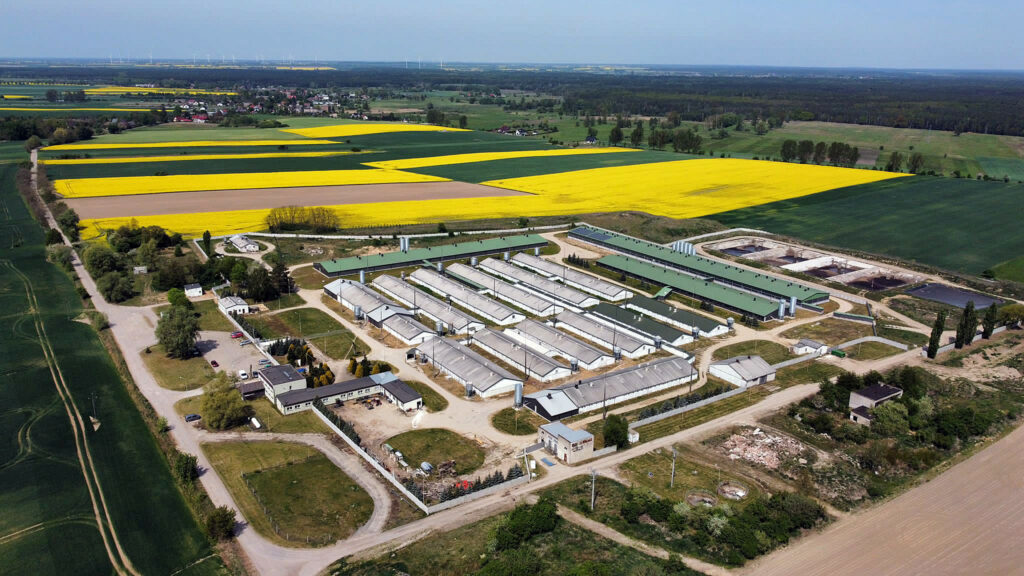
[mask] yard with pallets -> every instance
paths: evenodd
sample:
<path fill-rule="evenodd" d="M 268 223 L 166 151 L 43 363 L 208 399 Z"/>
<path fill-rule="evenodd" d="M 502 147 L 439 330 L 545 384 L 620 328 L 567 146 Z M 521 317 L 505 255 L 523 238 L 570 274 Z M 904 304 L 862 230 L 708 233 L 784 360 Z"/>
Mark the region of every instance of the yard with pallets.
<path fill-rule="evenodd" d="M 474 441 L 450 430 L 439 428 L 431 428 L 408 431 L 390 438 L 385 442 L 403 454 L 404 458 L 411 466 L 416 467 L 422 462 L 428 462 L 436 468 L 443 462 L 455 460 L 455 471 L 457 475 L 469 474 L 481 467 L 485 458 L 485 451 Z"/>
<path fill-rule="evenodd" d="M 321 546 L 346 538 L 369 519 L 373 511 L 373 500 L 363 489 L 318 451 L 306 445 L 286 442 L 220 442 L 203 444 L 202 448 L 210 460 L 211 464 L 227 486 L 247 522 L 263 536 L 276 543 L 292 547 Z"/>
<path fill-rule="evenodd" d="M 369 348 L 350 331 L 321 310 L 313 308 L 295 308 L 276 313 L 264 313 L 246 318 L 260 333 L 264 339 L 272 339 L 288 337 L 306 339 L 328 356 L 335 359 L 345 359 L 351 356 L 359 356 Z"/>

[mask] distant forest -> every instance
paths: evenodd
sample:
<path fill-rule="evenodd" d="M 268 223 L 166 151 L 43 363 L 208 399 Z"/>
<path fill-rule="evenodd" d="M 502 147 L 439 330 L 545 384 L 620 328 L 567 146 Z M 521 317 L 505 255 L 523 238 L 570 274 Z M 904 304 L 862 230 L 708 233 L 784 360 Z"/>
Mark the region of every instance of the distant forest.
<path fill-rule="evenodd" d="M 323 86 L 360 87 L 384 87 L 403 90 L 451 89 L 480 91 L 525 90 L 561 97 L 561 114 L 603 116 L 628 115 L 665 116 L 674 111 L 682 120 L 701 121 L 730 112 L 749 119 L 810 120 L 994 134 L 1024 135 L 1024 74 L 991 72 L 924 72 L 774 69 L 701 69 L 698 73 L 669 69 L 659 72 L 599 74 L 590 72 L 507 70 L 486 67 L 480 70 L 405 69 L 394 65 L 363 64 L 331 71 L 314 71 L 258 69 L 196 69 L 81 67 L 0 67 L 0 79 L 31 78 L 121 84 L 154 82 L 164 86 L 256 86 L 279 85 L 315 88 Z"/>

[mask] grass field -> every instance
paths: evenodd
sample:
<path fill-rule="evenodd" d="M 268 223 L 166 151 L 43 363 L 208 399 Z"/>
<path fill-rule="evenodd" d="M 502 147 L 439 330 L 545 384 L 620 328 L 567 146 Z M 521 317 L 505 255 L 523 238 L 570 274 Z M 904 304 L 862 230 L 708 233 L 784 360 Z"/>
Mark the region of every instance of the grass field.
<path fill-rule="evenodd" d="M 867 184 L 823 192 L 809 197 L 799 198 L 716 214 L 709 217 L 728 226 L 751 227 L 834 246 L 886 255 L 947 269 L 976 274 L 1004 262 L 1019 258 L 1024 251 L 1024 235 L 1005 233 L 1016 225 L 1017 214 L 1006 207 L 1016 205 L 1024 191 L 1024 185 L 919 176 Z"/>
<path fill-rule="evenodd" d="M 447 429 L 433 428 L 408 431 L 391 438 L 386 442 L 397 450 L 402 452 L 406 461 L 415 466 L 422 462 L 429 462 L 436 467 L 444 461 L 456 460 L 456 473 L 460 475 L 472 473 L 483 464 L 485 453 L 475 442 Z"/>
<path fill-rule="evenodd" d="M 762 387 L 754 387 L 746 392 L 682 414 L 636 428 L 640 436 L 640 442 L 646 442 L 660 438 L 723 416 L 756 403 L 768 395 L 768 391 Z"/>
<path fill-rule="evenodd" d="M 372 134 L 418 132 L 463 132 L 463 129 L 441 127 L 441 126 L 399 123 L 372 122 L 374 123 L 347 123 L 309 128 L 303 128 L 282 130 L 282 132 L 291 133 L 308 138 L 342 138 Z"/>
<path fill-rule="evenodd" d="M 330 434 L 330 429 L 310 410 L 288 415 L 282 415 L 265 397 L 245 402 L 251 415 L 257 418 L 261 424 L 261 430 L 269 432 L 298 434 L 309 433 Z M 202 395 L 179 400 L 175 405 L 176 412 L 183 416 L 189 414 L 199 414 L 201 410 Z M 248 422 L 240 423 L 236 428 L 246 431 L 250 430 Z"/>
<path fill-rule="evenodd" d="M 774 342 L 763 340 L 753 340 L 755 341 L 740 342 L 724 346 L 714 351 L 712 355 L 714 360 L 720 360 L 737 356 L 754 355 L 759 355 L 770 364 L 775 364 L 795 357 L 788 348 L 780 344 Z"/>
<path fill-rule="evenodd" d="M 0 343 L 0 455 L 0 574 L 110 574 L 115 572 L 101 539 L 112 534 L 105 526 L 102 538 L 89 496 L 99 494 L 86 484 L 76 451 L 76 442 L 86 442 L 92 458 L 90 473 L 102 490 L 108 513 L 100 514 L 114 529 L 129 561 L 143 574 L 168 575 L 175 573 L 190 575 L 223 574 L 222 564 L 178 491 L 166 461 L 97 335 L 88 325 L 72 320 L 81 313 L 80 301 L 68 276 L 44 261 L 42 228 L 30 217 L 13 186 L 14 166 L 0 166 L 0 292 L 1 325 Z M 46 359 L 54 359 L 68 398 L 86 423 L 92 411 L 91 395 L 95 394 L 99 429 L 83 428 L 74 431 Z"/>
<path fill-rule="evenodd" d="M 672 449 L 659 449 L 628 460 L 619 466 L 624 477 L 632 485 L 646 488 L 663 498 L 669 498 L 674 501 L 682 501 L 691 490 L 700 490 L 716 495 L 719 482 L 726 481 L 737 481 L 748 489 L 748 496 L 742 501 L 736 502 L 730 501 L 730 506 L 742 508 L 743 503 L 760 494 L 758 487 L 755 483 L 748 480 L 731 477 L 729 474 L 687 459 L 683 456 L 677 456 L 675 479 L 672 483 Z"/>
<path fill-rule="evenodd" d="M 279 338 L 287 336 L 306 339 L 331 358 L 344 359 L 354 355 L 360 355 L 368 349 L 366 345 L 342 325 L 322 311 L 314 308 L 296 308 L 273 314 L 261 314 L 248 320 L 261 332 L 264 338 Z"/>
<path fill-rule="evenodd" d="M 306 536 L 320 539 L 319 544 L 347 536 L 371 516 L 373 508 L 372 498 L 317 450 L 303 444 L 280 442 L 219 442 L 203 444 L 202 448 L 216 471 L 224 481 L 245 518 L 253 528 L 272 541 L 289 546 L 306 546 Z M 256 470 L 274 469 L 266 480 L 253 480 Z M 262 507 L 243 478 L 246 474 L 263 503 Z M 275 523 L 281 535 L 273 529 Z"/>
<path fill-rule="evenodd" d="M 879 342 L 863 342 L 845 350 L 850 358 L 863 361 L 872 360 L 887 357 L 899 353 L 901 350 Z"/>
<path fill-rule="evenodd" d="M 842 373 L 843 370 L 832 364 L 820 361 L 811 361 L 789 366 L 777 371 L 776 379 L 772 384 L 781 387 L 786 387 L 794 385 L 812 383 L 820 383 L 829 379 Z"/>
<path fill-rule="evenodd" d="M 996 265 L 991 268 L 996 278 L 1024 283 L 1024 256 L 1022 256 Z"/>
<path fill-rule="evenodd" d="M 235 330 L 234 326 L 220 311 L 215 300 L 203 300 L 193 303 L 193 310 L 199 322 L 199 329 L 203 331 L 219 331 L 230 332 Z M 155 307 L 154 312 L 159 316 L 162 312 L 169 311 L 171 304 Z"/>
<path fill-rule="evenodd" d="M 422 396 L 424 406 L 428 412 L 437 412 L 442 411 L 448 407 L 449 403 L 441 394 L 437 392 L 429 385 L 415 380 L 407 380 L 403 381 L 414 390 Z"/>
<path fill-rule="evenodd" d="M 535 413 L 529 410 L 522 409 L 518 410 L 510 407 L 501 410 L 492 415 L 491 420 L 492 426 L 499 431 L 514 435 L 529 435 L 536 434 L 539 426 L 545 423 L 545 420 Z"/>
<path fill-rule="evenodd" d="M 169 390 L 182 391 L 197 389 L 207 384 L 215 375 L 213 369 L 202 356 L 185 359 L 172 358 L 167 356 L 160 345 L 150 346 L 150 353 L 140 352 L 149 372 L 154 376 L 160 386 Z"/>
<path fill-rule="evenodd" d="M 806 338 L 820 342 L 830 346 L 836 346 L 845 342 L 866 336 L 872 336 L 873 332 L 869 324 L 831 318 L 825 318 L 817 322 L 814 322 L 795 327 L 780 334 L 782 337 L 794 339 Z"/>

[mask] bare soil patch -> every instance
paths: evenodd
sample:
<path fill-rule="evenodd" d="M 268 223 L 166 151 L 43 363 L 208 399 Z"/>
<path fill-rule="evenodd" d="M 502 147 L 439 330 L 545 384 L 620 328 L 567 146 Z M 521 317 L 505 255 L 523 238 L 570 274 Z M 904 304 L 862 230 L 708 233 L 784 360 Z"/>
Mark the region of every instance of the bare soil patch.
<path fill-rule="evenodd" d="M 408 183 L 226 190 L 82 198 L 65 200 L 84 219 L 177 214 L 271 208 L 287 205 L 308 206 L 322 206 L 386 202 L 514 196 L 527 195 L 521 192 L 462 182 L 429 182 L 425 183 Z"/>

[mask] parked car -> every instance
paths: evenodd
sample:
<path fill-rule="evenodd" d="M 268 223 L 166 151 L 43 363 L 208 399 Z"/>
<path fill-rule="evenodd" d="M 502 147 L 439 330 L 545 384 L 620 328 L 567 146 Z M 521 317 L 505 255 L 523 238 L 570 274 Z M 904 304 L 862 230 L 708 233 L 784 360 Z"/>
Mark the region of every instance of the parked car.
<path fill-rule="evenodd" d="M 235 331 L 237 332 L 232 332 L 230 336 L 234 339 L 241 338 L 243 335 L 243 333 L 239 331 Z"/>
<path fill-rule="evenodd" d="M 210 363 L 213 368 L 215 368 L 219 367 L 219 363 L 215 360 L 211 360 L 211 362 Z"/>
<path fill-rule="evenodd" d="M 240 377 L 243 381 L 244 380 L 248 379 L 248 375 L 246 371 L 244 370 L 239 370 L 238 373 L 239 379 Z"/>
<path fill-rule="evenodd" d="M 252 344 L 252 341 L 250 340 L 243 340 L 238 344 L 241 346 Z"/>
<path fill-rule="evenodd" d="M 197 421 L 201 419 L 201 416 L 198 414 L 193 414 L 187 414 L 184 418 L 186 422 L 192 422 Z"/>

